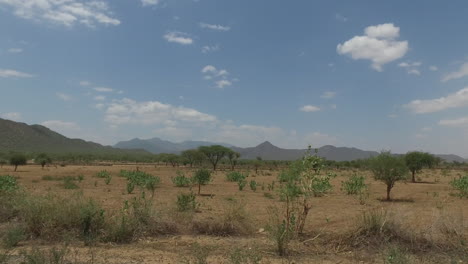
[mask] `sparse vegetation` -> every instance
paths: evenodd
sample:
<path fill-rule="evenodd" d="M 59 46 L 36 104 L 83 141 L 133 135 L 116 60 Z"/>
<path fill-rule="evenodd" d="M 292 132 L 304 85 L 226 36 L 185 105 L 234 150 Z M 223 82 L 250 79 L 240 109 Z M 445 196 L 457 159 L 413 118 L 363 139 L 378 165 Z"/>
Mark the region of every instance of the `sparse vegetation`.
<path fill-rule="evenodd" d="M 187 211 L 193 211 L 195 210 L 197 205 L 196 202 L 196 198 L 194 194 L 193 193 L 185 194 L 182 193 L 177 196 L 177 207 L 178 211 L 184 212 Z"/>
<path fill-rule="evenodd" d="M 347 180 L 342 182 L 342 190 L 343 190 L 349 195 L 356 195 L 361 194 L 367 189 L 367 185 L 365 183 L 365 177 L 354 174 Z"/>
<path fill-rule="evenodd" d="M 176 187 L 186 187 L 190 186 L 191 182 L 191 180 L 188 176 L 187 178 L 184 173 L 180 171 L 177 171 L 176 173 L 177 175 L 171 179 L 173 183 Z"/>
<path fill-rule="evenodd" d="M 455 179 L 453 179 L 450 183 L 453 188 L 458 192 L 457 196 L 468 198 L 468 175 Z"/>

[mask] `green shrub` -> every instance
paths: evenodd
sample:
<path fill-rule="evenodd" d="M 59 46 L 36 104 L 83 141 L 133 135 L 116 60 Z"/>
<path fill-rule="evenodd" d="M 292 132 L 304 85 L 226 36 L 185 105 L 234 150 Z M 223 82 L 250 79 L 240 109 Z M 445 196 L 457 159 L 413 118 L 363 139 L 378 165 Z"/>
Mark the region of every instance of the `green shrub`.
<path fill-rule="evenodd" d="M 177 171 L 177 176 L 176 176 L 171 179 L 173 183 L 176 187 L 187 187 L 189 186 L 191 182 L 190 178 L 186 177 L 183 172 L 179 171 Z"/>
<path fill-rule="evenodd" d="M 285 218 L 280 217 L 281 213 L 275 210 L 270 209 L 269 214 L 270 217 L 268 225 L 266 226 L 266 230 L 269 234 L 271 239 L 275 242 L 277 249 L 278 255 L 282 256 L 286 255 L 289 248 L 290 241 L 294 238 L 295 234 L 296 222 L 296 218 L 293 214 L 289 215 Z"/>
<path fill-rule="evenodd" d="M 105 179 L 105 184 L 108 185 L 109 185 L 112 179 L 112 175 L 111 174 L 107 174 L 104 179 Z"/>
<path fill-rule="evenodd" d="M 42 175 L 42 180 L 47 181 L 61 181 L 65 178 L 62 176 L 56 176 L 44 175 L 43 177 Z"/>
<path fill-rule="evenodd" d="M 468 198 L 468 175 L 455 179 L 453 179 L 450 183 L 453 188 L 458 191 L 458 196 Z"/>
<path fill-rule="evenodd" d="M 18 243 L 22 241 L 26 238 L 24 233 L 24 229 L 20 227 L 10 227 L 6 232 L 6 233 L 3 238 L 3 245 L 7 248 L 17 247 Z"/>
<path fill-rule="evenodd" d="M 138 186 L 138 187 L 147 189 L 151 191 L 154 193 L 155 188 L 159 185 L 161 181 L 159 177 L 140 171 L 129 171 L 121 170 L 120 174 L 121 176 L 126 178 L 129 183 L 132 183 L 133 187 Z M 133 191 L 132 187 L 130 189 Z M 128 184 L 127 187 L 129 186 Z"/>
<path fill-rule="evenodd" d="M 200 196 L 201 190 L 201 185 L 205 185 L 209 183 L 212 179 L 211 171 L 206 169 L 200 169 L 196 171 L 192 177 L 192 181 L 193 183 L 198 185 L 198 193 Z"/>
<path fill-rule="evenodd" d="M 75 179 L 75 178 L 71 176 L 67 176 L 63 178 L 63 185 L 65 189 L 77 189 L 80 187 L 74 183 Z"/>
<path fill-rule="evenodd" d="M 351 176 L 348 180 L 342 182 L 342 190 L 343 190 L 349 195 L 354 195 L 361 194 L 366 188 L 367 190 L 367 186 L 365 183 L 365 177 L 354 174 L 355 175 Z"/>
<path fill-rule="evenodd" d="M 411 263 L 405 251 L 403 250 L 399 247 L 395 245 L 394 246 L 390 246 L 386 251 L 384 257 L 384 263 L 387 264 L 407 264 Z"/>
<path fill-rule="evenodd" d="M 99 171 L 97 174 L 96 172 L 96 177 L 101 178 L 106 178 L 110 176 L 110 173 L 107 171 L 106 170 L 102 170 L 103 171 Z"/>
<path fill-rule="evenodd" d="M 228 173 L 226 176 L 227 181 L 232 182 L 238 182 L 247 178 L 247 176 L 239 172 L 235 171 Z"/>
<path fill-rule="evenodd" d="M 231 264 L 257 264 L 261 263 L 262 257 L 256 249 L 252 248 L 246 249 L 242 249 L 237 247 L 229 253 L 229 260 Z"/>
<path fill-rule="evenodd" d="M 253 181 L 250 181 L 249 185 L 250 185 L 251 190 L 255 192 L 257 188 L 257 182 L 255 180 L 251 180 Z"/>
<path fill-rule="evenodd" d="M 177 197 L 177 210 L 182 212 L 189 211 L 193 211 L 195 210 L 197 205 L 196 202 L 196 198 L 194 194 L 192 193 L 188 193 L 190 194 L 179 194 Z"/>
<path fill-rule="evenodd" d="M 130 181 L 128 182 L 127 183 L 126 189 L 128 194 L 132 194 L 134 190 L 135 186 L 133 182 Z"/>
<path fill-rule="evenodd" d="M 239 191 L 242 191 L 247 184 L 247 181 L 244 179 L 239 179 L 241 180 L 237 181 Z"/>
<path fill-rule="evenodd" d="M 0 176 L 0 192 L 2 192 L 2 193 L 15 191 L 19 188 L 15 177 L 8 175 L 2 175 L 4 176 Z"/>

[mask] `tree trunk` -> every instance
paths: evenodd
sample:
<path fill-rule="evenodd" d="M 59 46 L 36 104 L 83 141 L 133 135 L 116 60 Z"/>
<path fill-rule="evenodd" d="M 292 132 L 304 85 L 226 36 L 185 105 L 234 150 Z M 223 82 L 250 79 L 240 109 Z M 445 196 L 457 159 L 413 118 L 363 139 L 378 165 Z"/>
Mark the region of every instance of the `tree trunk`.
<path fill-rule="evenodd" d="M 198 195 L 202 194 L 201 193 L 201 184 L 198 184 Z"/>
<path fill-rule="evenodd" d="M 216 171 L 216 168 L 217 164 L 215 163 L 213 163 L 213 171 Z"/>
<path fill-rule="evenodd" d="M 15 165 L 14 171 L 16 172 L 17 170 L 18 165 Z"/>
<path fill-rule="evenodd" d="M 415 171 L 413 169 L 412 174 L 412 182 L 415 183 L 416 183 L 415 175 Z"/>
<path fill-rule="evenodd" d="M 392 187 L 389 185 L 387 185 L 387 196 L 386 200 L 389 201 L 391 200 L 390 195 L 390 194 Z"/>

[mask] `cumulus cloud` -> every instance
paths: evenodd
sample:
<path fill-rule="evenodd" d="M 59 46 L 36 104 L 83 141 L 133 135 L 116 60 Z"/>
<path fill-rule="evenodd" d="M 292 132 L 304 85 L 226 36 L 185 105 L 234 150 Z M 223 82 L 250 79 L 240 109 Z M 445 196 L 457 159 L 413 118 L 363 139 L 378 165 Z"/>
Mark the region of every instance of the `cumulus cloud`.
<path fill-rule="evenodd" d="M 169 122 L 177 122 L 179 121 L 195 123 L 209 123 L 216 122 L 217 118 L 212 115 L 203 113 L 191 108 L 187 108 L 182 106 L 175 106 L 155 101 L 138 102 L 127 98 L 115 101 L 109 104 L 105 112 L 105 120 L 109 123 L 116 125 L 125 124 L 166 124 Z"/>
<path fill-rule="evenodd" d="M 218 44 L 210 46 L 207 45 L 202 47 L 201 51 L 203 52 L 201 53 L 206 53 L 215 52 L 219 50 L 220 48 Z"/>
<path fill-rule="evenodd" d="M 193 43 L 193 39 L 187 34 L 182 32 L 173 31 L 165 34 L 163 37 L 165 39 L 169 42 L 173 43 L 177 43 L 183 45 L 189 45 Z"/>
<path fill-rule="evenodd" d="M 433 65 L 428 68 L 432 71 L 438 71 L 438 67 Z"/>
<path fill-rule="evenodd" d="M 404 106 L 409 109 L 415 113 L 421 114 L 426 113 L 436 112 L 444 110 L 451 108 L 456 108 L 468 106 L 468 86 L 456 92 L 440 98 L 428 100 L 414 100 Z"/>
<path fill-rule="evenodd" d="M 0 69 L 0 78 L 29 78 L 34 77 L 34 75 L 9 69 Z"/>
<path fill-rule="evenodd" d="M 95 87 L 92 89 L 98 92 L 106 92 L 104 93 L 113 92 L 114 90 L 114 89 L 106 87 Z"/>
<path fill-rule="evenodd" d="M 421 73 L 419 69 L 419 67 L 423 64 L 420 62 L 403 62 L 399 64 L 398 63 L 398 67 L 400 67 L 406 69 L 407 73 L 411 75 L 420 75 Z"/>
<path fill-rule="evenodd" d="M 22 116 L 21 113 L 17 112 L 7 112 L 9 113 L 4 113 L 0 114 L 0 118 L 1 117 L 5 119 L 14 120 L 12 121 L 17 121 L 21 120 Z"/>
<path fill-rule="evenodd" d="M 383 71 L 383 65 L 401 58 L 405 55 L 408 50 L 408 41 L 398 41 L 400 28 L 390 23 L 373 26 L 370 26 L 365 29 L 365 35 L 361 36 L 356 36 L 345 42 L 337 45 L 337 52 L 342 55 L 349 55 L 352 59 L 357 60 L 363 59 L 372 61 L 372 68 L 378 71 Z"/>
<path fill-rule="evenodd" d="M 302 107 L 301 106 L 300 111 L 307 112 L 316 112 L 322 110 L 319 107 L 311 105 L 306 105 Z"/>
<path fill-rule="evenodd" d="M 0 0 L 0 6 L 6 6 L 10 8 L 16 16 L 26 19 L 37 21 L 41 21 L 63 25 L 69 27 L 73 26 L 76 24 L 82 24 L 93 28 L 96 24 L 111 25 L 119 25 L 120 21 L 114 17 L 108 6 L 107 2 L 101 1 L 66 0 Z"/>
<path fill-rule="evenodd" d="M 60 99 L 64 101 L 68 101 L 72 100 L 72 97 L 70 95 L 63 93 L 59 93 L 61 92 L 57 93 L 56 92 L 56 96 Z"/>
<path fill-rule="evenodd" d="M 151 6 L 158 5 L 160 2 L 160 0 L 141 0 L 142 5 L 145 6 Z"/>
<path fill-rule="evenodd" d="M 19 53 L 23 52 L 23 49 L 19 48 L 11 48 L 7 50 L 9 53 Z"/>
<path fill-rule="evenodd" d="M 327 91 L 323 93 L 320 97 L 326 99 L 330 99 L 335 97 L 336 96 L 336 92 L 331 91 Z"/>
<path fill-rule="evenodd" d="M 222 89 L 225 87 L 231 86 L 235 80 L 236 81 L 238 80 L 236 79 L 228 80 L 227 78 L 229 74 L 228 70 L 222 69 L 218 69 L 214 66 L 212 65 L 208 65 L 204 67 L 203 67 L 201 71 L 205 80 L 214 80 L 214 83 L 217 88 Z"/>
<path fill-rule="evenodd" d="M 219 25 L 214 24 L 202 23 L 204 22 L 200 23 L 199 22 L 200 27 L 206 29 L 208 29 L 216 31 L 229 31 L 231 27 Z"/>
<path fill-rule="evenodd" d="M 439 121 L 439 125 L 443 126 L 458 127 L 463 127 L 468 126 L 468 115 L 467 117 L 463 117 L 455 119 L 449 119 L 441 120 Z"/>
<path fill-rule="evenodd" d="M 458 79 L 468 76 L 468 62 L 463 64 L 462 64 L 458 70 L 454 72 L 449 73 L 444 75 L 442 79 L 442 82 L 446 82 L 451 80 Z"/>

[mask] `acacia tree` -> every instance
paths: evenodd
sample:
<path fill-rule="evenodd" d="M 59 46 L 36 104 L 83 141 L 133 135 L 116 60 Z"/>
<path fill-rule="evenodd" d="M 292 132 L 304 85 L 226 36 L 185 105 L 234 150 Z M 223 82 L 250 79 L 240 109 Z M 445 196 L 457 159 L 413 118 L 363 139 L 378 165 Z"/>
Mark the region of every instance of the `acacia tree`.
<path fill-rule="evenodd" d="M 205 169 L 199 169 L 193 174 L 192 178 L 192 182 L 198 185 L 198 195 L 202 194 L 201 193 L 201 185 L 205 185 L 209 183 L 211 180 L 211 173 L 209 170 Z"/>
<path fill-rule="evenodd" d="M 14 171 L 16 171 L 18 166 L 22 165 L 26 165 L 27 163 L 27 159 L 25 155 L 21 154 L 14 154 L 14 155 L 10 157 L 10 165 L 11 165 L 15 166 Z"/>
<path fill-rule="evenodd" d="M 218 163 L 221 159 L 225 157 L 228 153 L 232 151 L 232 150 L 226 147 L 219 145 L 214 145 L 210 146 L 202 146 L 198 148 L 199 151 L 204 154 L 209 161 L 212 165 L 213 166 L 213 170 L 215 171 Z"/>
<path fill-rule="evenodd" d="M 232 151 L 228 152 L 227 156 L 229 160 L 231 166 L 231 170 L 234 171 L 235 167 L 237 164 L 238 160 L 240 156 L 240 153 L 230 150 Z"/>
<path fill-rule="evenodd" d="M 43 170 L 45 165 L 51 163 L 52 161 L 50 157 L 47 154 L 43 153 L 39 153 L 34 160 L 36 164 L 40 164 Z"/>
<path fill-rule="evenodd" d="M 407 178 L 407 173 L 408 169 L 403 158 L 394 156 L 389 152 L 383 152 L 375 157 L 371 158 L 370 163 L 370 167 L 375 179 L 384 182 L 387 186 L 386 192 L 387 196 L 386 200 L 389 201 L 391 200 L 390 193 L 396 182 Z"/>
<path fill-rule="evenodd" d="M 408 152 L 404 157 L 406 165 L 411 172 L 412 174 L 412 182 L 415 183 L 416 181 L 415 174 L 420 172 L 423 168 L 430 168 L 435 165 L 436 161 L 436 158 L 432 155 L 431 154 L 422 152 L 415 151 L 413 152 Z"/>
<path fill-rule="evenodd" d="M 193 164 L 199 164 L 203 161 L 204 155 L 204 154 L 199 151 L 195 149 L 188 149 L 190 150 L 186 150 L 181 153 L 181 157 L 187 161 L 191 168 L 192 166 L 193 168 Z"/>

